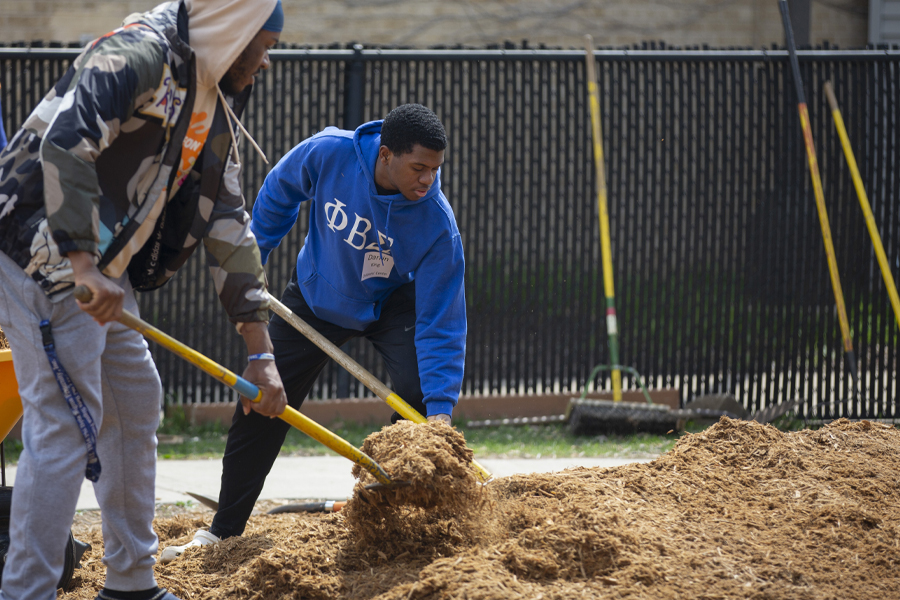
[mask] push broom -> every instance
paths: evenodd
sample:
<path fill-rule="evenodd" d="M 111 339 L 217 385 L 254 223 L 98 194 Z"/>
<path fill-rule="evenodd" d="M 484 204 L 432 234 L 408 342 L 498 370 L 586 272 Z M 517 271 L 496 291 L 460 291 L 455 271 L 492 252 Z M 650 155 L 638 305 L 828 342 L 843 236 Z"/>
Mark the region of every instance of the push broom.
<path fill-rule="evenodd" d="M 595 367 L 588 379 L 581 397 L 571 401 L 567 410 L 569 429 L 576 434 L 595 433 L 601 431 L 625 432 L 639 430 L 667 431 L 676 427 L 678 419 L 671 414 L 668 407 L 653 403 L 637 371 L 619 364 L 619 349 L 609 222 L 598 87 L 592 37 L 588 34 L 585 38 L 586 73 L 592 126 L 593 152 L 597 186 L 597 200 L 601 242 L 602 265 L 604 284 L 607 331 L 609 337 L 610 365 L 599 365 Z M 587 384 L 602 370 L 611 371 L 613 400 L 586 400 Z M 646 403 L 622 402 L 622 370 L 634 375 L 646 399 Z"/>

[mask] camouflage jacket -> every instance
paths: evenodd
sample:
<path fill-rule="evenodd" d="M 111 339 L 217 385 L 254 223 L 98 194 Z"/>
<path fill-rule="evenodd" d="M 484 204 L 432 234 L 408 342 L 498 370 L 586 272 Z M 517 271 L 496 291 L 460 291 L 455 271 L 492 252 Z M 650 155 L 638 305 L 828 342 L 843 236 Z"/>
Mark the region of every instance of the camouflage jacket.
<path fill-rule="evenodd" d="M 230 160 L 232 139 L 222 103 L 218 103 L 204 146 L 191 168 L 174 184 L 188 127 L 196 88 L 195 59 L 188 41 L 187 13 L 182 2 L 171 2 L 141 16 L 87 46 L 0 154 L 0 249 L 18 264 L 52 297 L 60 297 L 73 288 L 74 276 L 65 254 L 76 249 L 93 253 L 99 270 L 116 278 L 127 269 L 135 289 L 152 289 L 165 283 L 203 241 L 216 289 L 232 323 L 268 320 L 264 273 L 239 184 L 240 166 Z M 129 243 L 163 193 L 168 197 L 146 243 L 136 249 Z M 249 88 L 228 102 L 239 115 L 249 95 Z"/>

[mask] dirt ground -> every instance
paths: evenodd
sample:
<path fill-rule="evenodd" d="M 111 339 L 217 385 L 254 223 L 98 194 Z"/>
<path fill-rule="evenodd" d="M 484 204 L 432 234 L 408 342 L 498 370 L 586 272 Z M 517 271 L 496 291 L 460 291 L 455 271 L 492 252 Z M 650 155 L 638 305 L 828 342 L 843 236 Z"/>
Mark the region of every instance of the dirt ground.
<path fill-rule="evenodd" d="M 327 515 L 289 514 L 252 516 L 245 536 L 186 553 L 180 562 L 155 567 L 160 584 L 185 600 L 256 599 L 468 600 L 609 598 L 696 599 L 900 599 L 900 431 L 887 425 L 841 420 L 815 431 L 784 433 L 768 425 L 725 419 L 701 433 L 685 435 L 671 451 L 651 462 L 607 469 L 582 468 L 547 474 L 503 478 L 463 491 L 466 507 L 402 508 L 354 499 L 343 512 Z M 104 581 L 98 515 L 79 516 L 75 536 L 94 544 L 64 599 L 92 599 Z M 212 511 L 196 510 L 182 514 L 161 512 L 155 523 L 162 545 L 187 542 L 196 528 L 210 525 Z"/>

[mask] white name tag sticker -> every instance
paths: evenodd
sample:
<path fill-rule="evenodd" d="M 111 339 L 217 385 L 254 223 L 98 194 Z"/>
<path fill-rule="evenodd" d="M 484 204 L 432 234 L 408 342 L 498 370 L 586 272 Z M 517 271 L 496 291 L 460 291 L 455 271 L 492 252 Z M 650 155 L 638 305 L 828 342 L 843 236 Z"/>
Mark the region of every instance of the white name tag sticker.
<path fill-rule="evenodd" d="M 366 252 L 363 267 L 361 280 L 363 281 L 369 278 L 374 277 L 389 278 L 393 265 L 393 257 L 387 254 L 381 253 L 377 252 Z"/>

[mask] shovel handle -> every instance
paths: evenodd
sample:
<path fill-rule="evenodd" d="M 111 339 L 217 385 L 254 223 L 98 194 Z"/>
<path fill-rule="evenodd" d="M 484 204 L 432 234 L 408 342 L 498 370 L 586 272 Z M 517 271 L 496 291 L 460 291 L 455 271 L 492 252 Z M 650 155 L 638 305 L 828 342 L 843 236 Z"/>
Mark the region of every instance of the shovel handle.
<path fill-rule="evenodd" d="M 262 394 L 258 387 L 184 344 L 168 335 L 124 309 L 119 322 L 135 330 L 193 364 L 211 376 L 254 402 L 261 400 Z M 75 298 L 82 302 L 90 302 L 92 298 L 92 291 L 85 286 L 77 286 L 74 291 Z"/>
<path fill-rule="evenodd" d="M 380 484 L 391 485 L 395 483 L 383 469 L 370 457 L 336 434 L 307 417 L 292 407 L 287 406 L 284 413 L 278 417 L 342 456 L 352 461 L 370 473 Z"/>
<path fill-rule="evenodd" d="M 147 323 L 125 309 L 118 321 L 135 330 L 191 363 L 235 391 L 254 402 L 259 402 L 263 394 L 257 386 Z M 372 474 L 379 483 L 388 484 L 394 483 L 383 469 L 372 459 L 345 440 L 307 417 L 292 407 L 287 406 L 279 418 L 341 455 L 351 460 Z M 77 286 L 74 291 L 75 298 L 82 302 L 90 302 L 92 298 L 92 291 L 85 286 Z"/>
<path fill-rule="evenodd" d="M 420 422 L 426 419 L 395 394 L 373 375 L 334 344 L 293 312 L 270 293 L 269 302 L 271 310 L 285 320 L 361 382 L 381 399 L 389 404 L 405 418 L 416 422 Z M 389 400 L 390 395 L 394 397 Z"/>
<path fill-rule="evenodd" d="M 273 296 L 269 294 L 269 302 L 271 310 L 289 323 L 356 378 L 404 418 L 415 423 L 426 423 L 427 419 L 391 390 L 367 370 L 345 353 L 337 346 L 295 314 L 286 306 Z M 473 459 L 472 463 L 484 483 L 488 481 L 493 477 L 489 471 Z"/>

